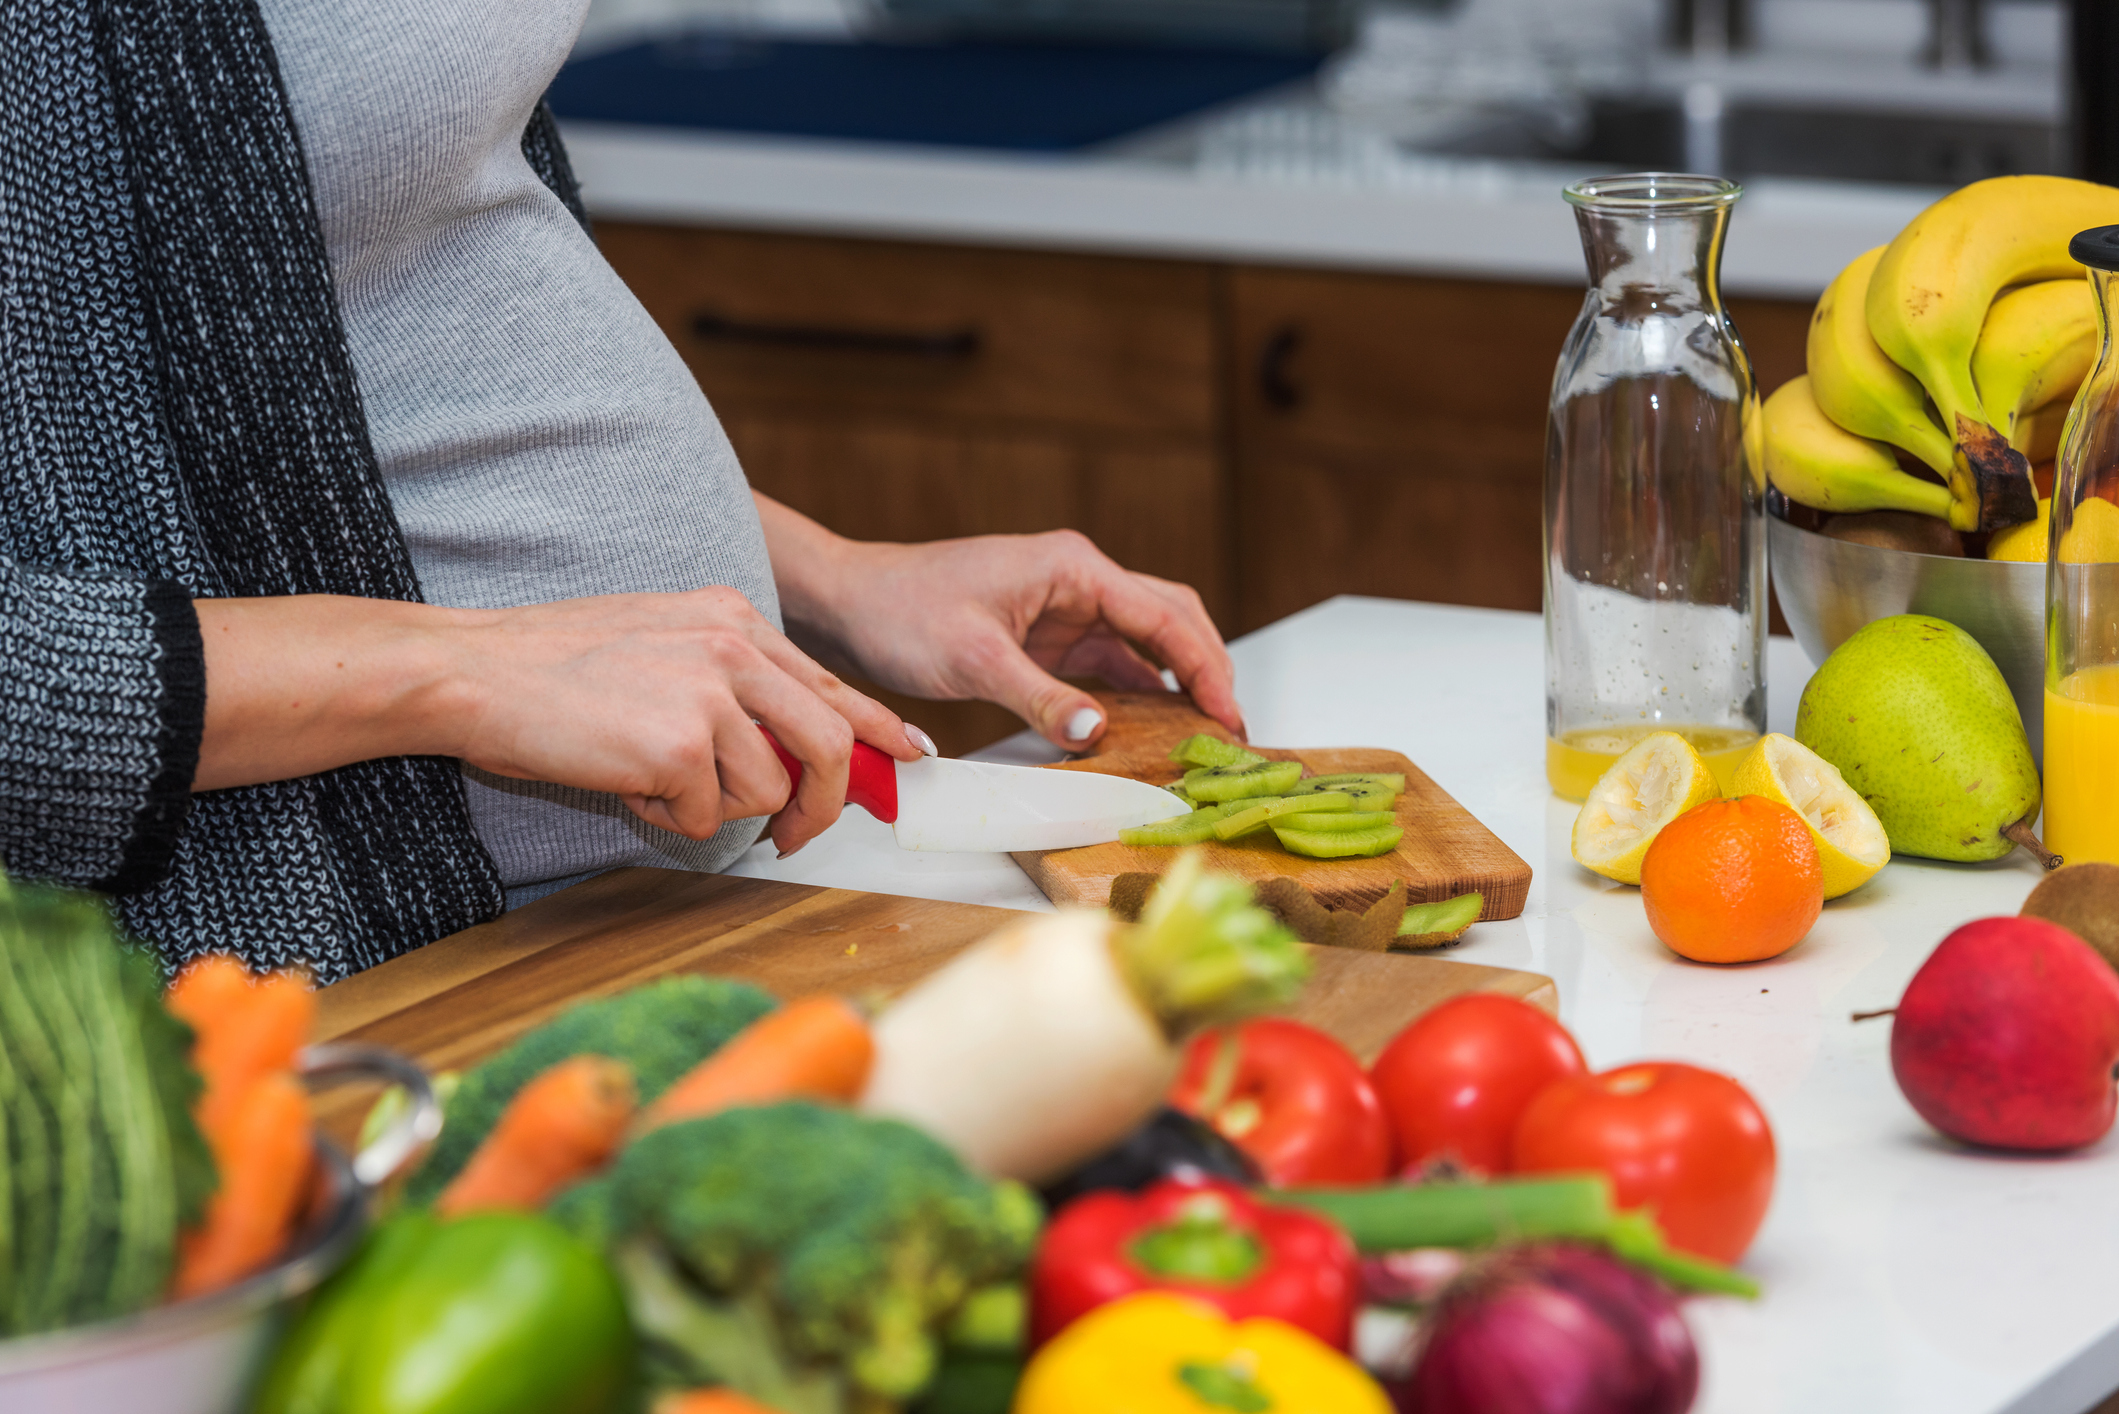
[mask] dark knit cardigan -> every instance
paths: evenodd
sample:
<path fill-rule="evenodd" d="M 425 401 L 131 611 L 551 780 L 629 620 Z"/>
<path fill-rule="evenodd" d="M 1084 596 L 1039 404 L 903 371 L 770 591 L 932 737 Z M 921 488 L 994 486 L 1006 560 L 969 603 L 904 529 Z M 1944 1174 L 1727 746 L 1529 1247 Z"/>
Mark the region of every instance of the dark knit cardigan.
<path fill-rule="evenodd" d="M 174 963 L 208 950 L 234 951 L 256 965 L 306 964 L 325 983 L 497 914 L 503 897 L 495 866 L 472 830 L 456 762 L 422 757 L 373 761 L 298 780 L 192 795 L 206 695 L 195 598 L 329 593 L 416 602 L 421 591 L 381 481 L 343 331 L 297 132 L 256 0 L 0 0 L 0 858 L 9 872 L 111 891 L 127 924 Z M 546 112 L 523 141 L 533 167 L 579 214 L 578 195 Z"/>

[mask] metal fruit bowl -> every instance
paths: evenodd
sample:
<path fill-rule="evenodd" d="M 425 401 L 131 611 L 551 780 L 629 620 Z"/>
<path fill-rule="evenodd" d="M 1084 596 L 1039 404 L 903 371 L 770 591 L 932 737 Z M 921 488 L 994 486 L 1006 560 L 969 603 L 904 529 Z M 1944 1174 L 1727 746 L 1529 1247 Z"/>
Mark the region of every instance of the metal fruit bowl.
<path fill-rule="evenodd" d="M 2002 672 L 2022 714 L 2034 755 L 2042 759 L 2046 569 L 2044 563 L 1995 561 L 1929 555 L 1838 540 L 1769 515 L 1769 546 L 1772 580 L 1784 614 L 1797 641 L 1815 665 L 1866 623 L 1898 614 L 1919 613 L 1943 619 L 1965 630 L 1986 649 Z"/>
<path fill-rule="evenodd" d="M 309 1047 L 300 1058 L 303 1077 L 313 1088 L 350 1079 L 402 1085 L 412 1100 L 389 1129 L 350 1161 L 329 1141 L 318 1141 L 318 1181 L 304 1225 L 280 1263 L 232 1288 L 95 1325 L 0 1341 L 0 1411 L 12 1414 L 236 1414 L 301 1298 L 330 1276 L 351 1254 L 367 1225 L 369 1195 L 439 1131 L 440 1112 L 425 1072 L 408 1060 L 376 1047 L 338 1044 Z"/>

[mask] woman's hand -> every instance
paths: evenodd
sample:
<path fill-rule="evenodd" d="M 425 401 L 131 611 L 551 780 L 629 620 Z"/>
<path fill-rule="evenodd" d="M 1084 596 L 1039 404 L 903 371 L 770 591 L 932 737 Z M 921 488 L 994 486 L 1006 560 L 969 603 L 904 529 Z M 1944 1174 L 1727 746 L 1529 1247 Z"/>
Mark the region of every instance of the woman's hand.
<path fill-rule="evenodd" d="M 1053 743 L 1076 750 L 1100 736 L 1104 719 L 1091 698 L 1059 677 L 1097 675 L 1121 690 L 1166 690 L 1160 671 L 1133 644 L 1170 669 L 1202 710 L 1243 736 L 1229 656 L 1197 593 L 1183 585 L 1124 570 L 1073 530 L 1026 536 L 985 536 L 915 545 L 850 542 L 763 496 L 757 496 L 792 633 L 885 686 L 924 698 L 989 700 L 1010 708 Z"/>
<path fill-rule="evenodd" d="M 708 588 L 688 593 L 610 596 L 496 611 L 466 611 L 329 596 L 198 603 L 207 652 L 207 720 L 196 790 L 291 777 L 395 753 L 452 755 L 496 774 L 613 793 L 651 825 L 705 839 L 727 819 L 773 814 L 772 837 L 783 852 L 795 850 L 835 821 L 842 807 L 852 744 L 857 737 L 901 760 L 917 759 L 922 747 L 895 714 L 839 681 L 795 647 L 731 588 Z M 753 719 L 764 724 L 804 766 L 802 785 L 791 801 L 788 778 Z"/>

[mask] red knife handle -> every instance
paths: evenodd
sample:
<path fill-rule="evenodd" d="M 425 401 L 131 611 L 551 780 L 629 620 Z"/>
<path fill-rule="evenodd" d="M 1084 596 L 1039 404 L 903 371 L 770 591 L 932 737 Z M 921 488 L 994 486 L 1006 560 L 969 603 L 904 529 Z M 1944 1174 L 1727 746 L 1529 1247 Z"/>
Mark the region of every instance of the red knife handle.
<path fill-rule="evenodd" d="M 856 740 L 852 749 L 845 797 L 846 803 L 859 806 L 883 823 L 894 823 L 898 814 L 898 797 L 895 760 L 873 746 Z M 800 787 L 804 766 L 761 724 L 760 729 L 789 775 L 791 792 Z"/>

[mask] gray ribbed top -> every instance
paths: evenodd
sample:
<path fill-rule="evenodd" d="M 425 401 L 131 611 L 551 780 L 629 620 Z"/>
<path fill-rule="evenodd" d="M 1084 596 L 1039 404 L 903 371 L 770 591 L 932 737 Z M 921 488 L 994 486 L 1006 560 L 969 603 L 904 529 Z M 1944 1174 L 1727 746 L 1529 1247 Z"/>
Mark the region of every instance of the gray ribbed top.
<path fill-rule="evenodd" d="M 728 439 L 679 356 L 520 152 L 521 132 L 579 30 L 586 0 L 261 0 L 300 132 L 377 456 L 427 599 L 442 605 L 491 608 L 602 594 L 733 586 L 777 624 L 779 607 L 755 509 Z M 467 773 L 472 816 L 517 904 L 581 875 L 633 863 L 715 870 L 755 840 L 761 822 L 735 822 L 702 844 L 642 824 L 612 797 Z"/>

